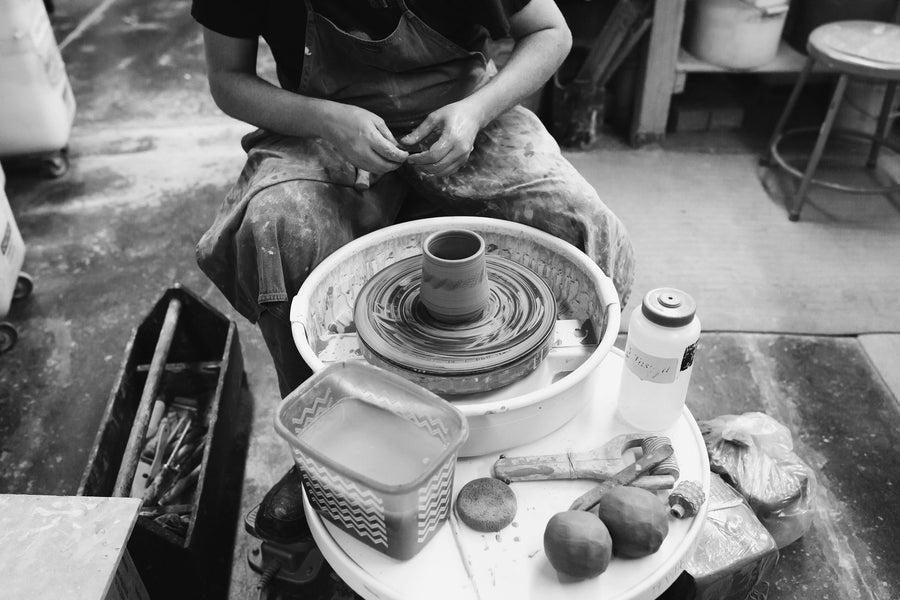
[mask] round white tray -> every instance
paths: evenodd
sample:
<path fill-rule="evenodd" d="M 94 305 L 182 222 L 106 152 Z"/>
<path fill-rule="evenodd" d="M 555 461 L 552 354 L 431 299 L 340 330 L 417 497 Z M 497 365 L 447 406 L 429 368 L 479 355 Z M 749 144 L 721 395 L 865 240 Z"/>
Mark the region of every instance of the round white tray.
<path fill-rule="evenodd" d="M 640 559 L 613 558 L 606 572 L 593 579 L 573 580 L 557 574 L 543 552 L 543 533 L 547 522 L 554 513 L 567 509 L 574 499 L 597 483 L 586 481 L 512 482 L 519 509 L 513 523 L 498 533 L 479 533 L 467 527 L 451 511 L 451 518 L 416 556 L 406 562 L 389 558 L 320 519 L 304 497 L 306 512 L 315 541 L 332 568 L 360 595 L 369 600 L 469 600 L 650 600 L 656 598 L 678 577 L 694 549 L 707 512 L 706 502 L 694 518 L 679 520 L 670 517 L 668 534 L 658 552 Z M 547 437 L 505 452 L 509 456 L 539 455 L 593 449 L 620 434 L 633 431 L 614 417 L 619 377 L 623 363 L 621 352 L 616 348 L 588 379 L 589 400 L 577 417 Z M 671 439 L 682 478 L 698 481 L 708 497 L 710 481 L 708 458 L 701 433 L 687 407 L 677 422 L 663 433 Z M 455 478 L 453 499 L 466 482 L 489 475 L 497 454 L 458 460 Z"/>
<path fill-rule="evenodd" d="M 562 426 L 583 408 L 588 396 L 586 387 L 588 376 L 595 371 L 614 343 L 619 330 L 621 314 L 618 295 L 611 281 L 596 264 L 577 248 L 545 232 L 513 222 L 479 217 L 440 217 L 409 222 L 381 229 L 348 243 L 328 257 L 311 272 L 292 302 L 290 316 L 293 337 L 301 356 L 315 373 L 328 362 L 361 359 L 353 318 L 356 297 L 370 277 L 390 264 L 421 252 L 422 242 L 430 233 L 446 229 L 468 229 L 483 235 L 488 247 L 488 253 L 510 259 L 531 269 L 546 281 L 556 297 L 558 307 L 557 338 L 566 323 L 589 324 L 591 344 L 565 343 L 555 344 L 539 367 L 525 378 L 508 386 L 484 393 L 446 396 L 467 418 L 470 430 L 469 437 L 459 456 L 476 456 L 521 445 L 543 437 Z"/>

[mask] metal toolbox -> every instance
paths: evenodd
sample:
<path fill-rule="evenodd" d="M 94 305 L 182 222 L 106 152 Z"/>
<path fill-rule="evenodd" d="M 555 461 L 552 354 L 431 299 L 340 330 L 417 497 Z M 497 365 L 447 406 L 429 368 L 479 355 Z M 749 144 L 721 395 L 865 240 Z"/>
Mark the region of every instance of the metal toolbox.
<path fill-rule="evenodd" d="M 249 431 L 251 403 L 240 401 L 244 378 L 243 362 L 236 324 L 186 289 L 178 285 L 166 291 L 126 344 L 123 363 L 112 390 L 78 490 L 78 496 L 126 496 L 119 481 L 128 466 L 134 434 L 143 418 L 142 399 L 158 378 L 156 398 L 188 396 L 198 398 L 197 414 L 202 415 L 205 430 L 196 444 L 202 447 L 202 457 L 195 468 L 200 471 L 188 503 L 180 505 L 189 517 L 183 519 L 184 530 L 176 530 L 145 514 L 146 501 L 127 547 L 151 597 L 172 599 L 225 598 L 227 594 Z M 163 337 L 171 340 L 161 360 L 158 346 Z M 171 320 L 172 306 L 179 308 Z"/>

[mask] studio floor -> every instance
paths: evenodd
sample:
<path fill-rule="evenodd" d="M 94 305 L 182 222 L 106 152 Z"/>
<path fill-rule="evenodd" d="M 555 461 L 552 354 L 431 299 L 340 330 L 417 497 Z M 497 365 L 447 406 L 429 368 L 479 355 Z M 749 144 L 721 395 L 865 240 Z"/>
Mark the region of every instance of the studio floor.
<path fill-rule="evenodd" d="M 814 469 L 817 481 L 813 526 L 802 539 L 784 549 L 766 593 L 770 600 L 810 598 L 837 600 L 887 600 L 899 597 L 900 465 L 891 448 L 900 447 L 900 319 L 890 307 L 900 307 L 900 295 L 884 294 L 900 282 L 895 245 L 900 239 L 900 217 L 892 197 L 875 201 L 817 196 L 799 224 L 789 224 L 781 201 L 757 169 L 760 135 L 671 136 L 662 147 L 633 149 L 613 140 L 594 151 L 571 153 L 571 158 L 634 232 L 639 268 L 636 296 L 652 285 L 674 285 L 696 293 L 702 316 L 708 314 L 687 402 L 696 419 L 763 410 L 790 428 L 798 456 Z M 286 446 L 272 429 L 273 410 L 279 398 L 274 372 L 259 331 L 234 311 L 195 265 L 194 247 L 243 164 L 239 139 L 250 127 L 226 118 L 212 103 L 205 79 L 200 28 L 190 17 L 190 1 L 76 0 L 57 3 L 52 19 L 78 106 L 69 146 L 71 168 L 65 176 L 50 180 L 24 160 L 4 160 L 7 193 L 28 251 L 24 268 L 36 281 L 32 296 L 13 305 L 8 318 L 21 333 L 17 347 L 0 357 L 0 494 L 75 494 L 131 333 L 169 286 L 182 284 L 236 322 L 246 371 L 246 464 L 233 466 L 241 476 L 240 513 L 250 510 L 292 462 Z M 246 563 L 250 541 L 236 516 L 229 598 L 253 597 L 257 578 Z M 682 242 L 677 253 L 662 240 L 667 234 Z M 676 255 L 691 265 L 676 274 Z M 733 215 L 721 208 L 724 203 L 741 208 Z"/>

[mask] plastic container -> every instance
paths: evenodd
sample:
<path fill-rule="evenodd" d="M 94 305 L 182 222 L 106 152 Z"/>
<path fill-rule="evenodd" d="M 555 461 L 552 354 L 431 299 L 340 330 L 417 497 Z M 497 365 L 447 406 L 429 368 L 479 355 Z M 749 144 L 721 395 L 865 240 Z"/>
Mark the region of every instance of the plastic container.
<path fill-rule="evenodd" d="M 17 284 L 25 256 L 25 245 L 14 218 L 5 190 L 5 175 L 0 167 L 0 318 L 4 318 L 8 314 L 11 303 L 16 292 Z"/>
<path fill-rule="evenodd" d="M 306 491 L 316 512 L 361 541 L 391 557 L 399 559 L 410 559 L 429 541 L 449 516 L 457 453 L 468 434 L 468 426 L 461 412 L 429 391 L 399 376 L 364 363 L 334 363 L 316 373 L 282 401 L 277 412 L 275 425 L 278 433 L 287 440 L 302 474 Z"/>
<path fill-rule="evenodd" d="M 729 69 L 744 70 L 759 68 L 772 61 L 777 55 L 790 0 L 694 0 L 688 4 L 685 47 L 692 55 L 711 64 Z"/>
<path fill-rule="evenodd" d="M 887 85 L 884 83 L 858 79 L 849 79 L 845 94 L 836 114 L 834 128 L 839 129 L 845 129 L 870 134 L 876 133 L 878 119 L 881 112 Z M 893 100 L 893 107 L 888 118 L 886 131 L 891 131 L 893 122 L 896 118 L 896 113 L 900 99 L 900 94 L 896 94 Z"/>
<path fill-rule="evenodd" d="M 639 311 L 635 309 L 630 318 L 618 402 L 618 416 L 631 425 L 645 431 L 662 431 L 674 423 L 682 413 L 692 370 L 694 354 L 700 337 L 700 322 L 696 315 L 696 304 L 688 294 L 673 288 L 659 288 L 646 293 Z"/>
<path fill-rule="evenodd" d="M 28 155 L 57 152 L 67 147 L 75 112 L 75 102 L 67 74 L 42 0 L 0 0 L 0 99 L 0 156 Z"/>

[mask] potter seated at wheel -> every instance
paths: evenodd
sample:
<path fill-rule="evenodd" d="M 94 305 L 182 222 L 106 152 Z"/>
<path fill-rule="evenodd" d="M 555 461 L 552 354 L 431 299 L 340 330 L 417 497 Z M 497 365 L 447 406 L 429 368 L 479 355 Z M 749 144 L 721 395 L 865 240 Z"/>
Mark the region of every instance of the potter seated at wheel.
<path fill-rule="evenodd" d="M 489 0 L 481 3 L 459 2 L 320 0 L 272 4 L 235 0 L 193 0 L 192 13 L 203 27 L 210 86 L 217 103 L 225 113 L 259 128 L 242 140 L 248 161 L 196 249 L 200 267 L 238 312 L 259 327 L 274 364 L 281 396 L 286 396 L 313 372 L 297 348 L 289 319 L 291 303 L 317 265 L 354 240 L 394 224 L 399 213 L 425 207 L 446 215 L 477 215 L 532 226 L 570 244 L 611 278 L 623 305 L 627 300 L 633 276 L 633 251 L 623 225 L 568 160 L 536 115 L 518 104 L 541 88 L 563 61 L 571 45 L 571 33 L 553 0 Z M 257 525 L 262 535 L 303 535 L 299 484 L 292 472 L 265 497 Z M 276 62 L 279 87 L 271 84 L 256 72 L 259 37 L 265 38 Z M 513 50 L 499 72 L 489 57 L 488 38 L 513 38 Z M 345 323 L 353 322 L 353 305 L 348 305 Z"/>

